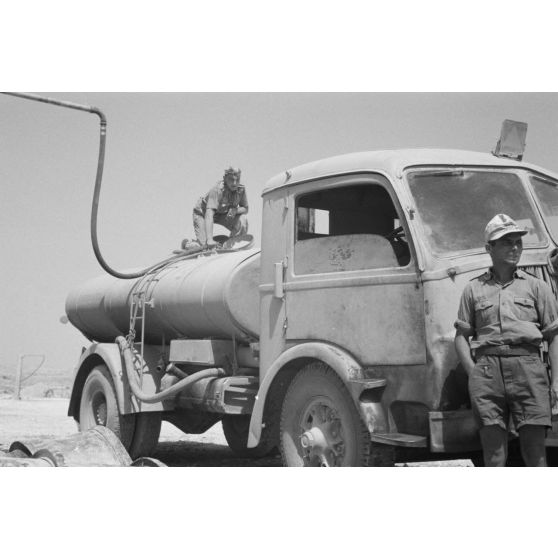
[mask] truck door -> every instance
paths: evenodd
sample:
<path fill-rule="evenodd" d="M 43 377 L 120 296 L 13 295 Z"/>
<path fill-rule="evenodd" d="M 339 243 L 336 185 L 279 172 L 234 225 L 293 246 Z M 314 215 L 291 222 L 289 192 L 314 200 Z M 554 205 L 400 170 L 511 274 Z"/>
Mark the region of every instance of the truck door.
<path fill-rule="evenodd" d="M 364 365 L 398 365 L 421 364 L 426 363 L 423 288 L 419 280 L 414 251 L 406 222 L 391 184 L 384 176 L 368 173 L 358 175 L 330 178 L 293 186 L 295 206 L 291 224 L 293 232 L 284 283 L 286 323 L 285 341 L 320 340 L 342 347 Z"/>

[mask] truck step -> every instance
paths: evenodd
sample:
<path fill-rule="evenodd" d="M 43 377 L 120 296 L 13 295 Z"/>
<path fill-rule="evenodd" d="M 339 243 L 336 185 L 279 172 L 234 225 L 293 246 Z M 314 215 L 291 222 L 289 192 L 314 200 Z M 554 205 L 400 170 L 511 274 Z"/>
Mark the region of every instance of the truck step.
<path fill-rule="evenodd" d="M 425 436 L 407 434 L 394 432 L 396 433 L 371 433 L 371 441 L 395 446 L 410 447 L 427 447 L 427 437 Z"/>

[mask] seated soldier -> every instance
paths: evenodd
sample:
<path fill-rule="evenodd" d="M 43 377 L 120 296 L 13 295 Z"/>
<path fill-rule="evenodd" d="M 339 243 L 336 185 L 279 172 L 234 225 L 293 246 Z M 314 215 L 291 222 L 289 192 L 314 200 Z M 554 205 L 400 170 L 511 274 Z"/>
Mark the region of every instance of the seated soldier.
<path fill-rule="evenodd" d="M 224 171 L 223 180 L 219 181 L 207 194 L 199 199 L 193 211 L 193 221 L 197 242 L 205 249 L 215 246 L 213 239 L 213 229 L 214 223 L 224 226 L 230 231 L 229 239 L 244 235 L 248 232 L 248 223 L 246 215 L 248 211 L 248 203 L 244 186 L 239 183 L 241 170 L 230 167 Z"/>

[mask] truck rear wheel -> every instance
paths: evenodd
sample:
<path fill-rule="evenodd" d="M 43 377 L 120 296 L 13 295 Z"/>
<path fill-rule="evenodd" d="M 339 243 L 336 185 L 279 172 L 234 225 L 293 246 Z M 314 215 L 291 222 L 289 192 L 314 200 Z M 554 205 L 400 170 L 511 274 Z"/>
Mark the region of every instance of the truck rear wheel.
<path fill-rule="evenodd" d="M 91 370 L 86 380 L 82 391 L 80 404 L 79 427 L 80 431 L 85 431 L 98 425 L 106 426 L 116 434 L 132 458 L 145 457 L 152 454 L 157 445 L 161 427 L 161 412 L 146 412 L 123 415 L 119 413 L 117 399 L 110 372 L 105 365 L 98 365 Z"/>
<path fill-rule="evenodd" d="M 115 390 L 108 368 L 104 365 L 98 365 L 91 370 L 85 382 L 81 396 L 79 416 L 79 430 L 83 432 L 99 425 L 107 427 L 116 434 L 124 446 L 128 450 L 133 439 L 135 427 L 135 415 L 123 415 L 119 413 Z"/>
<path fill-rule="evenodd" d="M 393 466 L 393 448 L 373 445 L 370 440 L 370 434 L 360 417 L 353 401 L 343 382 L 331 368 L 321 363 L 313 363 L 303 368 L 297 375 L 289 387 L 285 396 L 281 413 L 280 434 L 280 449 L 284 466 Z"/>
<path fill-rule="evenodd" d="M 272 453 L 275 449 L 275 444 L 270 438 L 270 436 L 265 434 L 265 429 L 258 446 L 254 448 L 248 448 L 247 445 L 249 431 L 250 415 L 225 415 L 222 420 L 223 431 L 228 445 L 235 455 L 240 457 L 255 458 L 262 458 Z"/>

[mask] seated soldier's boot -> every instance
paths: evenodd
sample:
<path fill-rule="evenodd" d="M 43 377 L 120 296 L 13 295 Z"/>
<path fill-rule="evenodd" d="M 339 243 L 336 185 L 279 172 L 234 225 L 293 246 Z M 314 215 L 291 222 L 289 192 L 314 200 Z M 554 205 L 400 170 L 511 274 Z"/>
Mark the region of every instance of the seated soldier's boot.
<path fill-rule="evenodd" d="M 195 248 L 199 248 L 201 247 L 200 243 L 196 240 L 183 239 L 181 245 L 181 249 L 184 250 L 189 250 Z"/>

